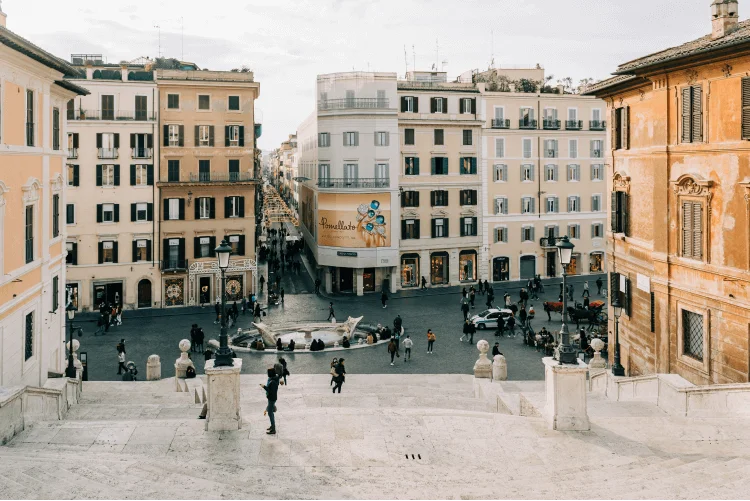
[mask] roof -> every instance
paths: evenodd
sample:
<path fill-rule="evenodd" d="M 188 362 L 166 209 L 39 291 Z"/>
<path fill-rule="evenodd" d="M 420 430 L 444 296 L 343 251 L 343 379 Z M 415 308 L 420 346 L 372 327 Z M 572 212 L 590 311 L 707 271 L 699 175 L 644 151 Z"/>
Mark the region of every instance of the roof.
<path fill-rule="evenodd" d="M 745 43 L 750 43 L 750 19 L 738 23 L 737 27 L 730 33 L 718 39 L 712 39 L 711 34 L 675 47 L 669 48 L 620 65 L 614 74 L 621 75 L 632 73 L 652 66 L 720 49 L 728 48 Z"/>
<path fill-rule="evenodd" d="M 617 75 L 593 84 L 588 87 L 585 92 L 581 93 L 581 95 L 594 95 L 601 94 L 604 89 L 608 89 L 620 86 L 624 84 L 630 84 L 637 80 L 646 81 L 641 77 L 627 74 L 625 75 Z"/>
<path fill-rule="evenodd" d="M 73 92 L 79 95 L 89 95 L 90 91 L 68 80 L 58 80 L 54 83 L 65 89 Z"/>
<path fill-rule="evenodd" d="M 9 47 L 48 67 L 56 70 L 62 73 L 66 76 L 72 76 L 77 75 L 78 71 L 65 61 L 51 54 L 4 27 L 0 26 L 0 43 Z"/>

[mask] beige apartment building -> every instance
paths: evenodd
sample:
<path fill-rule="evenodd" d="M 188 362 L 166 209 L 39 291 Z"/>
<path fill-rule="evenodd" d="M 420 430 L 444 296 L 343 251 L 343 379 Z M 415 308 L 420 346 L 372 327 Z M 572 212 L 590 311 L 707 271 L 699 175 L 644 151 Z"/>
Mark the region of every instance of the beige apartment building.
<path fill-rule="evenodd" d="M 225 237 L 233 248 L 226 288 L 228 301 L 234 301 L 255 290 L 257 280 L 255 256 L 255 214 L 256 192 L 259 174 L 256 168 L 256 138 L 254 118 L 254 103 L 259 95 L 259 83 L 254 81 L 253 72 L 242 72 L 159 69 L 157 75 L 159 120 L 161 129 L 158 182 L 160 203 L 158 212 L 160 237 L 155 251 L 161 260 L 163 305 L 167 307 L 211 303 L 219 297 L 220 275 L 214 249 Z"/>
<path fill-rule="evenodd" d="M 398 81 L 398 121 L 401 163 L 399 171 L 401 241 L 399 245 L 400 277 L 399 288 L 419 287 L 423 276 L 429 286 L 444 286 L 474 283 L 481 277 L 488 276 L 486 260 L 482 259 L 482 180 L 482 95 L 473 83 L 448 83 L 445 72 L 408 72 L 405 80 Z"/>
<path fill-rule="evenodd" d="M 95 310 L 103 303 L 122 305 L 125 309 L 159 307 L 161 303 L 159 260 L 155 250 L 158 201 L 154 179 L 158 168 L 158 156 L 154 155 L 154 145 L 158 144 L 159 134 L 156 109 L 157 89 L 151 64 L 107 64 L 99 54 L 73 54 L 71 60 L 80 74 L 70 80 L 89 90 L 91 94 L 68 101 L 66 112 L 69 128 L 67 139 L 68 199 L 65 206 L 65 222 L 68 233 L 66 240 L 68 272 L 66 286 L 75 306 L 84 311 Z"/>
<path fill-rule="evenodd" d="M 491 282 L 526 279 L 538 274 L 544 277 L 556 277 L 562 272 L 556 253 L 555 239 L 567 234 L 575 246 L 573 260 L 567 272 L 576 275 L 605 272 L 605 201 L 606 191 L 604 150 L 607 124 L 604 119 L 606 103 L 592 97 L 569 94 L 522 92 L 517 87 L 505 92 L 489 91 L 487 83 L 477 83 L 481 102 L 480 118 L 482 125 L 481 149 L 483 180 L 481 191 L 483 226 L 481 246 L 488 251 L 483 259 L 490 269 L 488 275 Z"/>
<path fill-rule="evenodd" d="M 3 387 L 44 386 L 49 373 L 63 373 L 64 367 L 65 306 L 65 226 L 61 215 L 66 202 L 65 141 L 66 128 L 65 111 L 66 103 L 77 95 L 85 95 L 87 91 L 63 79 L 76 73 L 73 67 L 6 28 L 4 13 L 0 10 L 0 139 L 0 393 Z"/>

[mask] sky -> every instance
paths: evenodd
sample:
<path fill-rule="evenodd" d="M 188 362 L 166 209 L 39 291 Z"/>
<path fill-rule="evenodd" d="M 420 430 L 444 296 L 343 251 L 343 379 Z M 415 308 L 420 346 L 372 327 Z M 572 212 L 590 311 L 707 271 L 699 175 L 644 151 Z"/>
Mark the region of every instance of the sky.
<path fill-rule="evenodd" d="M 710 0 L 239 0 L 120 0 L 2 0 L 2 9 L 8 16 L 8 28 L 67 61 L 72 53 L 102 53 L 110 63 L 160 55 L 194 62 L 203 69 L 228 70 L 245 65 L 252 69 L 262 91 L 256 105 L 257 119 L 264 124 L 259 146 L 266 151 L 278 147 L 314 109 L 316 75 L 354 70 L 396 72 L 402 78 L 406 69 L 429 70 L 435 63 L 452 78 L 469 69 L 486 69 L 494 57 L 495 65 L 544 66 L 547 75 L 554 75 L 553 83 L 566 76 L 577 82 L 584 78 L 604 79 L 622 63 L 710 33 Z M 743 7 L 750 9 L 750 2 L 740 2 L 740 20 L 745 19 Z"/>

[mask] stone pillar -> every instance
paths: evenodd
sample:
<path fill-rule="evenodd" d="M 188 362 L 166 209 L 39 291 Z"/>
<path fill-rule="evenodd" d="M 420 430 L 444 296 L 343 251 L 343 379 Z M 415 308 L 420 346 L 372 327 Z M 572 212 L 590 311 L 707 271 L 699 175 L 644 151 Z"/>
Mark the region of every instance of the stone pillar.
<path fill-rule="evenodd" d="M 431 277 L 431 268 L 430 253 L 428 250 L 420 251 L 419 276 L 419 287 L 421 287 L 421 277 L 424 276 L 426 280 L 426 284 L 428 288 L 432 286 Z"/>
<path fill-rule="evenodd" d="M 333 291 L 333 279 L 330 267 L 325 267 L 324 276 L 324 280 L 323 280 L 326 293 L 330 295 Z"/>
<path fill-rule="evenodd" d="M 180 357 L 175 362 L 175 379 L 184 378 L 186 377 L 186 371 L 189 366 L 195 368 L 193 361 L 189 358 L 187 353 L 190 348 L 191 344 L 187 339 L 180 340 L 179 346 L 181 353 Z M 180 391 L 178 382 L 176 380 L 178 391 Z"/>
<path fill-rule="evenodd" d="M 480 355 L 474 366 L 474 378 L 481 378 L 492 379 L 492 362 L 487 357 L 487 353 L 489 350 L 489 343 L 485 340 L 481 340 L 477 342 L 477 348 L 480 352 Z"/>
<path fill-rule="evenodd" d="M 353 276 L 354 283 L 354 287 L 356 291 L 356 296 L 363 296 L 364 293 L 363 288 L 363 276 L 364 268 L 354 268 L 354 278 Z"/>
<path fill-rule="evenodd" d="M 502 381 L 507 380 L 507 361 L 503 355 L 498 354 L 494 356 L 493 360 L 493 364 L 492 371 L 493 380 L 500 380 Z"/>
<path fill-rule="evenodd" d="M 590 361 L 588 365 L 589 369 L 596 370 L 602 370 L 606 369 L 606 362 L 601 355 L 601 351 L 605 344 L 602 340 L 598 338 L 593 338 L 590 344 L 594 352 L 594 357 Z"/>
<path fill-rule="evenodd" d="M 146 369 L 146 378 L 148 381 L 161 379 L 161 368 L 160 357 L 155 354 L 148 357 Z"/>
<path fill-rule="evenodd" d="M 205 371 L 207 383 L 207 410 L 205 431 L 226 431 L 237 430 L 241 428 L 240 383 L 240 375 L 242 364 L 242 358 L 233 358 L 233 366 L 229 367 L 224 366 L 218 367 L 213 366 L 216 360 L 212 359 L 205 362 Z"/>
<path fill-rule="evenodd" d="M 587 411 L 587 391 L 586 376 L 589 368 L 580 359 L 576 365 L 561 365 L 551 357 L 544 357 L 543 361 L 545 368 L 545 381 L 546 403 L 543 415 L 550 429 L 562 431 L 588 431 L 590 427 Z"/>
<path fill-rule="evenodd" d="M 400 275 L 400 263 L 399 266 L 391 267 L 390 270 L 390 293 L 392 294 L 397 292 L 398 287 L 400 287 L 401 280 Z M 418 282 L 421 284 L 421 277 Z"/>

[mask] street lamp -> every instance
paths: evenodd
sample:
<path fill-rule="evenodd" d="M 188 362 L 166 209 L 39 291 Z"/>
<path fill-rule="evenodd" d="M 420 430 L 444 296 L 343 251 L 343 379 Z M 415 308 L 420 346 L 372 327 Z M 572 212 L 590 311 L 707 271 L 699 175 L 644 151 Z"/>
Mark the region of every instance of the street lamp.
<path fill-rule="evenodd" d="M 615 292 L 611 302 L 615 319 L 615 340 L 614 363 L 612 367 L 612 372 L 613 376 L 625 376 L 624 368 L 621 363 L 620 355 L 619 334 L 619 319 L 622 313 L 623 308 L 620 300 L 620 296 L 619 292 Z"/>
<path fill-rule="evenodd" d="M 561 364 L 577 364 L 577 350 L 570 346 L 569 341 L 569 333 L 568 328 L 565 322 L 565 317 L 567 314 L 567 293 L 566 286 L 567 268 L 571 261 L 574 245 L 569 240 L 567 236 L 563 236 L 556 244 L 560 261 L 563 271 L 563 302 L 562 323 L 560 331 L 560 340 L 556 349 L 554 358 Z"/>
<path fill-rule="evenodd" d="M 218 263 L 221 273 L 221 319 L 220 342 L 220 346 L 215 355 L 214 367 L 225 366 L 233 366 L 233 361 L 231 351 L 228 346 L 226 319 L 226 293 L 225 272 L 229 265 L 229 259 L 232 249 L 225 238 L 215 250 L 218 259 Z"/>
<path fill-rule="evenodd" d="M 73 350 L 73 336 L 74 328 L 72 323 L 75 315 L 76 309 L 73 305 L 71 300 L 68 304 L 66 308 L 66 313 L 69 325 L 69 346 L 68 365 L 65 373 L 66 377 L 71 378 L 76 378 L 76 370 L 74 365 Z"/>

